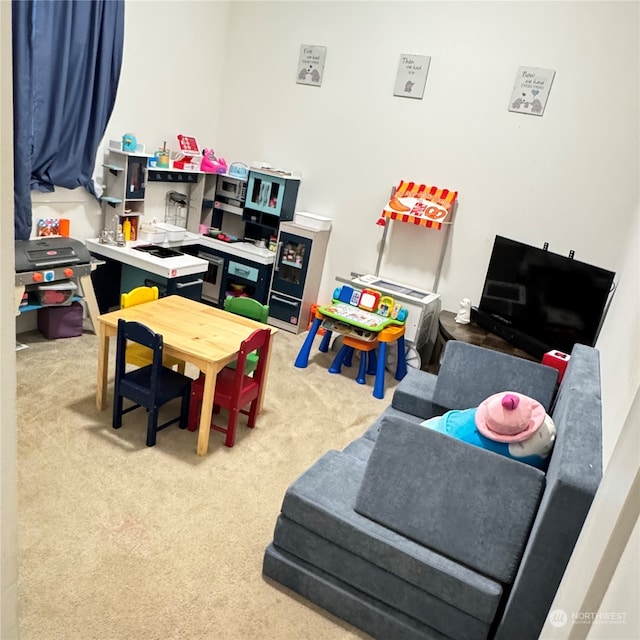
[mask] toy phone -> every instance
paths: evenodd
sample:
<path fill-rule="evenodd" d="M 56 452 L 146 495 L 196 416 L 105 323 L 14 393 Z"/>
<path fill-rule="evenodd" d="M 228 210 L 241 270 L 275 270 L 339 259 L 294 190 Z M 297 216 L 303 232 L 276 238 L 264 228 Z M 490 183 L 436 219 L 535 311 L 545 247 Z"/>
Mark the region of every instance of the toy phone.
<path fill-rule="evenodd" d="M 386 296 L 381 296 L 377 307 L 377 311 L 378 315 L 385 317 L 389 317 L 394 307 L 394 299 L 390 296 L 384 295 Z"/>
<path fill-rule="evenodd" d="M 333 295 L 334 300 L 339 300 L 340 302 L 349 303 L 352 297 L 354 292 L 353 288 L 347 285 L 343 285 L 343 286 L 336 288 Z"/>
<path fill-rule="evenodd" d="M 354 306 L 358 306 L 360 301 L 361 293 L 361 291 L 357 289 L 353 289 L 351 297 L 348 303 Z"/>
<path fill-rule="evenodd" d="M 373 311 L 377 309 L 380 297 L 380 293 L 374 290 L 370 289 L 363 289 L 360 298 L 358 306 L 362 309 L 368 311 Z"/>

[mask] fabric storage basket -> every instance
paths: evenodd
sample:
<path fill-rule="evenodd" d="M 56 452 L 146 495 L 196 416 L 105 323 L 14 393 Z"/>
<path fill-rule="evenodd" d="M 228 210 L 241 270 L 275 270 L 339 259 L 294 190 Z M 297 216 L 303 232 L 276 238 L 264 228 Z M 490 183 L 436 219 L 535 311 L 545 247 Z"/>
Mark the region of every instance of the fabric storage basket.
<path fill-rule="evenodd" d="M 67 306 L 45 307 L 37 310 L 37 320 L 38 330 L 48 339 L 77 337 L 82 335 L 83 327 L 83 305 L 76 301 Z"/>

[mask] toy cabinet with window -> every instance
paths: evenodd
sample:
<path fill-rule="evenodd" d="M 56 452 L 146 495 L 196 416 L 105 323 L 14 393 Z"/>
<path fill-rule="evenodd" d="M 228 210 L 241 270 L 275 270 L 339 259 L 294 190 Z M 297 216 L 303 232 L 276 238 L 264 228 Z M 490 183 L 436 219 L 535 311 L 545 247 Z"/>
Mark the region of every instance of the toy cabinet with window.
<path fill-rule="evenodd" d="M 256 240 L 263 239 L 268 242 L 271 236 L 277 235 L 279 226 L 284 221 L 293 220 L 297 196 L 301 179 L 279 172 L 251 168 L 248 175 L 243 217 L 245 224 L 245 235 Z"/>
<path fill-rule="evenodd" d="M 330 230 L 316 230 L 300 226 L 290 222 L 283 222 L 279 229 L 276 258 L 273 271 L 269 296 L 269 323 L 277 327 L 296 333 L 306 330 L 312 304 L 316 304 L 330 232 Z"/>

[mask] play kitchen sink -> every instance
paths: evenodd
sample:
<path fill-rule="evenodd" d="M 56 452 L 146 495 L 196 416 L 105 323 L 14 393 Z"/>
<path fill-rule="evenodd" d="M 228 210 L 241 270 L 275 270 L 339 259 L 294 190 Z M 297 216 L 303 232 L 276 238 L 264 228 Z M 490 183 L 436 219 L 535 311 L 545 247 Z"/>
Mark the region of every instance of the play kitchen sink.
<path fill-rule="evenodd" d="M 132 247 L 133 250 L 141 251 L 153 256 L 160 258 L 167 258 L 176 257 L 184 255 L 183 252 L 179 251 L 175 249 L 164 247 L 157 245 L 151 244 L 149 245 L 144 245 Z"/>

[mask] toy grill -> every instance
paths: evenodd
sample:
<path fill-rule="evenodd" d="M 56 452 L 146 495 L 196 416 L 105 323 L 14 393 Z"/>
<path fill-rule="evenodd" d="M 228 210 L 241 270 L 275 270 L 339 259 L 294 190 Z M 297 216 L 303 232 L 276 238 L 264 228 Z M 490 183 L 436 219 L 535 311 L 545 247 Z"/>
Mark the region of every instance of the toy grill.
<path fill-rule="evenodd" d="M 89 251 L 82 242 L 65 237 L 38 238 L 26 241 L 20 240 L 15 240 L 15 286 L 28 285 L 36 283 L 49 282 L 68 279 L 72 277 L 88 275 L 91 270 L 91 259 Z"/>

